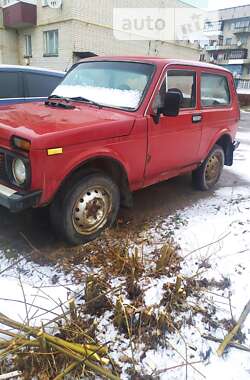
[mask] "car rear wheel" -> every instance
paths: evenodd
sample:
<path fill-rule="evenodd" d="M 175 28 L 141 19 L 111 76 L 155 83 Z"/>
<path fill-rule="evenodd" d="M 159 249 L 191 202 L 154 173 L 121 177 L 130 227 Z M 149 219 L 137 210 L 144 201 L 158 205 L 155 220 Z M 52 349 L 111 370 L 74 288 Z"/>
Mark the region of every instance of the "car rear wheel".
<path fill-rule="evenodd" d="M 205 161 L 203 162 L 201 166 L 196 169 L 192 174 L 193 183 L 195 188 L 199 190 L 206 191 L 212 189 L 219 180 L 224 166 L 225 156 L 224 151 L 219 145 L 215 145 Z"/>
<path fill-rule="evenodd" d="M 86 243 L 98 237 L 103 230 L 113 224 L 117 216 L 120 205 L 120 194 L 117 185 L 108 177 L 102 174 L 91 174 L 77 181 L 71 188 L 66 188 L 61 193 L 59 198 L 54 201 L 51 207 L 51 221 L 57 232 L 72 245 L 77 245 Z"/>

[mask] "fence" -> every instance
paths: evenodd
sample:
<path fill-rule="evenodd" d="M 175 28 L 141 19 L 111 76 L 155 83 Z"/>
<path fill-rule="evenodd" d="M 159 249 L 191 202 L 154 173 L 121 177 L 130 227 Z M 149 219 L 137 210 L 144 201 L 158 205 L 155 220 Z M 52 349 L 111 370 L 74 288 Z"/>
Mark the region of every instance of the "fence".
<path fill-rule="evenodd" d="M 250 90 L 250 79 L 248 80 L 240 79 L 236 79 L 236 86 L 237 90 Z"/>

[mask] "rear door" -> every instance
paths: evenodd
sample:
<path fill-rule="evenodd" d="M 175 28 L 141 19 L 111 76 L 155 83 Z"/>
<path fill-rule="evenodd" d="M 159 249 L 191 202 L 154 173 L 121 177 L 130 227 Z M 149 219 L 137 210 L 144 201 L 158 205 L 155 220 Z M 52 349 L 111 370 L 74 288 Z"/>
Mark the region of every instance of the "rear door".
<path fill-rule="evenodd" d="M 24 85 L 26 102 L 37 101 L 41 101 L 45 100 L 49 96 L 62 80 L 60 76 L 53 75 L 45 73 L 37 73 L 31 72 L 27 73 L 23 72 L 24 81 Z"/>
<path fill-rule="evenodd" d="M 230 87 L 234 84 L 229 82 L 234 80 L 233 79 L 230 74 L 212 70 L 202 71 L 200 80 L 201 86 L 201 108 L 203 129 L 202 133 L 202 137 L 199 155 L 201 160 L 205 158 L 214 144 L 222 134 L 234 129 L 235 125 L 237 122 L 237 116 L 234 109 L 232 96 L 230 93 Z"/>
<path fill-rule="evenodd" d="M 17 103 L 24 102 L 24 93 L 22 80 L 20 72 L 12 70 L 0 70 L 0 105 L 13 104 Z"/>
<path fill-rule="evenodd" d="M 181 92 L 183 98 L 179 115 L 175 117 L 161 115 L 158 125 L 154 120 L 152 116 L 148 115 L 148 157 L 145 174 L 146 178 L 146 183 L 149 184 L 172 176 L 180 172 L 187 167 L 197 163 L 197 159 L 199 150 L 201 135 L 202 119 L 200 114 L 198 98 L 199 80 L 197 70 L 191 67 L 171 66 L 166 72 L 162 83 L 153 102 L 152 108 L 161 106 L 165 92 L 173 90 Z"/>

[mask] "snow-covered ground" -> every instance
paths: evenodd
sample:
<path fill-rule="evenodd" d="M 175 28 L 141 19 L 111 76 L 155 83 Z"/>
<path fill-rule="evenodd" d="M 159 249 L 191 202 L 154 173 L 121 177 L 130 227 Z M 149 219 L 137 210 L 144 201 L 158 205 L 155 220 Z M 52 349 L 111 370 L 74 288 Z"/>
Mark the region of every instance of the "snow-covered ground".
<path fill-rule="evenodd" d="M 76 290 L 76 286 L 68 284 L 65 280 L 53 285 L 53 276 L 55 276 L 54 269 L 47 267 L 43 267 L 24 260 L 18 264 L 10 267 L 10 263 L 0 255 L 0 312 L 15 320 L 22 322 L 28 322 L 32 326 L 40 325 L 41 323 L 45 323 L 61 314 L 63 309 L 68 308 L 67 300 L 75 294 Z"/>
<path fill-rule="evenodd" d="M 212 267 L 206 271 L 206 278 L 219 278 L 223 277 L 230 278 L 231 284 L 231 298 L 233 315 L 235 319 L 239 317 L 250 297 L 250 169 L 250 126 L 248 131 L 240 130 L 237 137 L 242 142 L 235 155 L 235 162 L 233 167 L 227 170 L 234 172 L 245 183 L 244 187 L 235 183 L 233 187 L 224 187 L 221 181 L 219 190 L 215 191 L 214 197 L 199 202 L 192 207 L 188 207 L 182 213 L 182 217 L 189 222 L 175 233 L 184 255 L 192 252 L 189 257 L 190 263 L 186 269 L 186 275 L 193 274 L 193 269 L 196 262 L 208 257 Z M 198 352 L 205 352 L 211 348 L 212 353 L 206 363 L 195 367 L 209 380 L 225 378 L 229 380 L 246 380 L 250 378 L 250 354 L 232 348 L 224 358 L 218 358 L 215 352 L 219 344 L 206 341 L 200 339 L 200 333 L 208 333 L 202 324 L 197 324 L 198 332 L 191 328 L 186 328 L 181 332 L 185 340 L 198 348 Z M 147 354 L 145 361 L 148 366 L 159 368 L 166 368 L 178 365 L 178 355 L 173 354 L 169 356 L 166 352 L 159 351 Z M 223 298 L 221 300 L 210 294 L 211 301 L 219 306 L 221 316 L 230 319 L 230 309 L 228 304 L 223 305 Z M 185 371 L 182 367 L 178 372 L 175 368 L 172 378 L 168 371 L 160 379 L 185 379 Z M 250 347 L 250 314 L 245 323 L 243 331 L 246 335 L 245 345 Z M 174 344 L 185 358 L 185 346 L 179 337 L 173 337 Z M 190 368 L 189 378 L 194 379 L 202 378 L 200 374 Z M 223 330 L 216 335 L 220 338 L 224 337 Z M 221 306 L 216 302 L 222 302 Z"/>
<path fill-rule="evenodd" d="M 210 293 L 204 294 L 202 301 L 216 305 L 218 319 L 230 319 L 232 310 L 233 317 L 237 320 L 250 297 L 250 142 L 250 125 L 248 133 L 246 126 L 237 134 L 242 143 L 236 153 L 234 167 L 224 169 L 235 174 L 235 178 L 240 178 L 239 185 L 236 180 L 233 187 L 225 187 L 222 181 L 212 197 L 201 200 L 194 205 L 183 210 L 180 216 L 188 222 L 180 226 L 175 232 L 175 239 L 181 247 L 181 254 L 186 257 L 185 261 L 186 265 L 182 269 L 182 274 L 188 276 L 193 275 L 198 262 L 208 259 L 211 267 L 206 268 L 205 278 L 219 280 L 223 277 L 231 279 L 231 289 L 220 290 Z M 216 351 L 218 344 L 201 338 L 201 334 L 211 334 L 219 338 L 224 338 L 225 330 L 208 331 L 208 326 L 202 322 L 201 317 L 197 316 L 194 321 L 194 326 L 184 325 L 179 334 L 173 334 L 168 337 L 168 348 L 162 348 L 146 351 L 140 362 L 138 369 L 145 374 L 159 375 L 161 380 L 175 380 L 188 379 L 193 380 L 205 378 L 209 380 L 221 379 L 234 380 L 248 380 L 250 376 L 250 353 L 230 348 L 223 358 L 218 358 Z M 28 310 L 31 322 L 35 323 L 52 318 L 61 313 L 61 304 L 67 300 L 69 293 L 78 289 L 73 285 L 68 285 L 66 279 L 61 275 L 55 286 L 50 282 L 55 273 L 52 268 L 40 267 L 36 264 L 27 263 L 23 272 L 23 262 L 18 273 L 16 266 L 4 272 L 0 277 L 0 312 L 18 320 L 25 320 L 27 313 L 24 304 L 15 301 L 24 301 L 24 292 L 28 306 Z M 119 357 L 118 351 L 131 356 L 129 342 L 118 336 L 113 326 L 108 320 L 109 311 L 98 328 L 103 331 L 103 341 L 115 340 L 113 347 L 113 355 L 115 359 Z M 159 302 L 162 295 L 163 281 L 152 281 L 145 297 L 146 306 Z M 250 347 L 250 314 L 242 330 L 246 337 L 244 345 Z M 9 264 L 0 253 L 0 274 Z M 36 308 L 36 305 L 45 309 L 54 309 L 52 314 L 46 315 Z M 184 365 L 186 359 L 191 363 L 203 362 L 186 366 Z M 231 310 L 229 306 L 229 297 L 231 301 Z M 141 353 L 138 349 L 138 360 Z"/>

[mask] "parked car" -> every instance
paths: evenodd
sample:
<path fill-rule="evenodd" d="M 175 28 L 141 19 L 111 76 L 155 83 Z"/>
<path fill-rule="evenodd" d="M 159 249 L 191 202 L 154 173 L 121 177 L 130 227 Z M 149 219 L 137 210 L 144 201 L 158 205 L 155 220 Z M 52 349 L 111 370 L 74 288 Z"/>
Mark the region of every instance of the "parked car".
<path fill-rule="evenodd" d="M 45 100 L 59 84 L 65 75 L 64 72 L 26 66 L 0 65 L 0 106 L 2 105 Z"/>
<path fill-rule="evenodd" d="M 0 159 L 1 165 L 0 204 L 14 212 L 33 207 L 50 206 L 51 220 L 53 226 L 66 240 L 73 244 L 85 243 L 97 237 L 103 229 L 113 224 L 116 219 L 120 205 L 131 206 L 132 192 L 153 184 L 187 172 L 192 172 L 194 186 L 201 190 L 210 190 L 219 180 L 224 165 L 233 165 L 233 153 L 238 144 L 235 139 L 240 113 L 232 74 L 225 69 L 214 65 L 196 62 L 156 58 L 122 57 L 95 58 L 76 63 L 45 103 L 36 103 L 6 107 L 0 118 L 1 137 L 0 144 Z"/>

